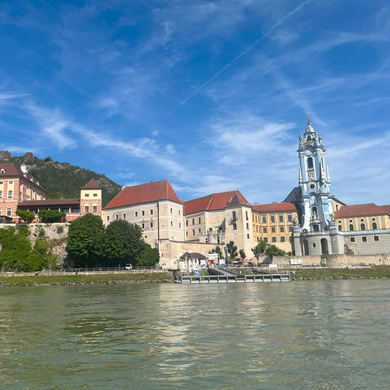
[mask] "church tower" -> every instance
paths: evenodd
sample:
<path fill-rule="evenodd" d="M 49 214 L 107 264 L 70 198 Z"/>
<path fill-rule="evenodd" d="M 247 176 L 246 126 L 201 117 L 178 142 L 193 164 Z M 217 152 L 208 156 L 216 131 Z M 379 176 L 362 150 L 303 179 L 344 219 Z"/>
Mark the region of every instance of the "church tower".
<path fill-rule="evenodd" d="M 325 154 L 326 150 L 322 143 L 322 139 L 313 128 L 310 119 L 309 113 L 307 116 L 307 126 L 303 135 L 303 139 L 299 135 L 299 186 L 301 190 L 301 228 L 303 233 L 327 231 L 334 213 L 330 190 L 331 184 L 328 167 Z"/>

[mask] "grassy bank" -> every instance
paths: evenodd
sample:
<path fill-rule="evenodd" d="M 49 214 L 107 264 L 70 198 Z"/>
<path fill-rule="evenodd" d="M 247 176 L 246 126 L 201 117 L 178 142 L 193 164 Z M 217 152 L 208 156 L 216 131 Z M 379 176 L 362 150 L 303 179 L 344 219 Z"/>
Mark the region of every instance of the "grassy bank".
<path fill-rule="evenodd" d="M 110 274 L 88 275 L 67 275 L 45 276 L 35 275 L 37 276 L 0 276 L 0 287 L 25 286 L 68 285 L 82 285 L 105 284 L 116 284 L 139 283 L 166 283 L 173 282 L 173 278 L 172 273 L 168 273 L 122 274 Z"/>
<path fill-rule="evenodd" d="M 299 269 L 292 271 L 291 276 L 292 280 L 335 279 L 355 279 L 366 278 L 364 279 L 373 278 L 390 278 L 390 266 L 376 266 L 378 267 L 367 268 L 345 269 L 333 269 L 329 268 L 313 269 Z"/>

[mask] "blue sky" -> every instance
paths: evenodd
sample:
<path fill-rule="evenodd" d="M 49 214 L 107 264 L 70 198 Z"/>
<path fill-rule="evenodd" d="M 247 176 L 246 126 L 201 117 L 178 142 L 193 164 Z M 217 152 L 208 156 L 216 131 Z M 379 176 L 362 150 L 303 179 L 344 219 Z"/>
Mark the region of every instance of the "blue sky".
<path fill-rule="evenodd" d="M 380 204 L 390 204 L 390 5 L 388 1 L 342 0 L 220 0 L 51 1 L 2 1 L 0 5 L 0 148 L 18 155 L 31 151 L 39 157 L 65 161 L 103 173 L 120 184 L 132 185 L 154 180 L 169 179 L 180 197 L 185 200 L 215 192 L 238 189 L 252 202 L 266 203 L 283 200 L 298 181 L 297 137 L 305 130 L 307 112 L 311 112 L 313 125 L 326 145 L 333 194 L 348 204 L 373 202 Z"/>

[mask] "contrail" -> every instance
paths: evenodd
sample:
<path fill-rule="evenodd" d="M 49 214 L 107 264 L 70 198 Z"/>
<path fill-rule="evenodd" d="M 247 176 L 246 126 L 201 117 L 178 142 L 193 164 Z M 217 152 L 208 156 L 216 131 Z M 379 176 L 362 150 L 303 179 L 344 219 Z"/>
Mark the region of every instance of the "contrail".
<path fill-rule="evenodd" d="M 265 38 L 286 21 L 297 13 L 304 7 L 311 3 L 314 0 L 305 0 L 298 6 L 292 11 L 287 14 L 276 22 L 262 37 L 257 40 L 242 52 L 232 59 L 231 62 L 226 65 L 221 69 L 212 77 L 197 88 L 186 98 L 182 101 L 176 107 L 166 114 L 166 115 L 151 126 L 150 125 L 149 130 L 171 115 L 202 89 L 214 80 L 221 74 L 227 70 L 233 64 L 239 59 L 246 55 L 250 51 L 255 47 Z"/>

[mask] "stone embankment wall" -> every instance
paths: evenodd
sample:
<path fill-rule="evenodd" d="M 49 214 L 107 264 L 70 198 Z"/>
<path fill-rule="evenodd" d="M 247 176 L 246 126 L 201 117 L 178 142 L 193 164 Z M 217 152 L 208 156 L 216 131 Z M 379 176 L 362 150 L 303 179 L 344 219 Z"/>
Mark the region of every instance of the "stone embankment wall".
<path fill-rule="evenodd" d="M 22 226 L 28 226 L 31 233 L 28 237 L 30 241 L 33 247 L 37 238 L 46 238 L 48 241 L 52 250 L 53 255 L 58 259 L 58 264 L 62 264 L 67 255 L 65 250 L 69 228 L 70 223 L 34 223 L 29 225 L 21 224 L 0 224 L 0 228 L 6 228 L 11 226 L 15 227 Z"/>
<path fill-rule="evenodd" d="M 326 258 L 326 266 L 334 268 L 342 268 L 358 266 L 377 265 L 390 265 L 390 255 L 385 254 L 381 255 L 356 255 L 352 256 L 344 255 L 330 255 L 322 256 Z M 303 266 L 321 266 L 321 256 L 274 256 L 272 263 L 277 265 L 284 266 L 291 265 L 291 260 L 296 260 L 301 259 Z"/>

